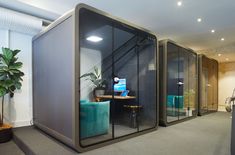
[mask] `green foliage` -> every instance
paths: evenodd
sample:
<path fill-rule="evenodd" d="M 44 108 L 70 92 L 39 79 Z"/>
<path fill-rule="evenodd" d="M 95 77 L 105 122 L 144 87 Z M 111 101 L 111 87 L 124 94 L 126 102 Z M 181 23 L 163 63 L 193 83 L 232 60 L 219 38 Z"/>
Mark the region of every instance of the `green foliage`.
<path fill-rule="evenodd" d="M 2 48 L 2 54 L 0 54 L 0 97 L 2 97 L 7 94 L 10 93 L 11 96 L 13 96 L 16 89 L 21 89 L 22 84 L 21 84 L 23 80 L 22 77 L 25 74 L 19 69 L 21 69 L 23 64 L 22 63 L 17 61 L 19 59 L 15 56 L 21 51 L 19 50 L 12 50 L 8 48 Z"/>
<path fill-rule="evenodd" d="M 186 97 L 190 96 L 188 97 L 195 95 L 195 93 L 194 89 L 189 89 L 188 91 L 184 91 L 184 96 L 188 96 Z"/>
<path fill-rule="evenodd" d="M 194 103 L 196 95 L 195 97 L 195 93 L 196 94 L 194 89 L 189 89 L 188 91 L 184 91 L 184 102 L 190 104 L 187 106 L 192 107 L 196 106 L 194 104 L 196 103 Z"/>
<path fill-rule="evenodd" d="M 99 71 L 99 70 L 95 65 L 94 70 L 94 72 L 87 73 L 83 74 L 80 78 L 88 78 L 85 80 L 89 80 L 97 87 L 105 87 L 105 80 L 101 79 L 101 71 Z"/>

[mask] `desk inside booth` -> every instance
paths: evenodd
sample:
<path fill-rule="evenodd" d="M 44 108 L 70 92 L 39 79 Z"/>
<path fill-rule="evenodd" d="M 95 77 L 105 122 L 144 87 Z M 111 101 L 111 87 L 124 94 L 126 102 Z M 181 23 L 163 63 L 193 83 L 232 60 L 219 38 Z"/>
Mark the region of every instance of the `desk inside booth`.
<path fill-rule="evenodd" d="M 115 123 L 118 123 L 125 124 L 133 128 L 136 128 L 137 126 L 137 111 L 143 107 L 141 106 L 139 106 L 136 100 L 136 96 L 130 96 L 106 95 L 96 96 L 96 100 L 100 102 L 101 101 L 110 101 L 110 103 L 114 103 L 113 105 L 114 109 L 115 119 Z M 122 116 L 123 118 L 125 114 L 130 115 L 128 116 L 130 120 L 124 120 L 128 122 L 123 122 Z"/>
<path fill-rule="evenodd" d="M 97 96 L 96 99 L 98 101 L 108 99 L 123 100 L 129 100 L 136 99 L 136 97 L 134 96 L 123 96 L 113 95 L 115 96 L 111 95 L 100 95 L 102 96 Z"/>
<path fill-rule="evenodd" d="M 123 96 L 113 95 L 115 96 L 111 95 L 101 95 L 96 97 L 96 101 L 100 102 L 103 101 L 110 101 L 111 105 L 112 103 L 115 109 L 115 114 L 121 113 L 123 110 L 124 105 L 136 105 L 138 104 L 136 100 L 136 97 L 134 96 Z"/>
<path fill-rule="evenodd" d="M 105 94 L 99 95 L 94 98 L 98 102 L 109 101 L 110 103 L 110 113 L 114 116 L 110 116 L 110 120 L 114 120 L 115 124 L 120 125 L 126 126 L 130 126 L 132 128 L 136 128 L 137 126 L 137 119 L 139 110 L 143 108 L 143 107 L 139 105 L 137 98 L 135 95 L 135 91 L 133 91 L 129 86 L 129 89 L 127 89 L 127 83 L 126 85 L 127 79 L 123 78 L 114 77 L 112 85 L 112 87 L 111 87 L 105 91 Z"/>

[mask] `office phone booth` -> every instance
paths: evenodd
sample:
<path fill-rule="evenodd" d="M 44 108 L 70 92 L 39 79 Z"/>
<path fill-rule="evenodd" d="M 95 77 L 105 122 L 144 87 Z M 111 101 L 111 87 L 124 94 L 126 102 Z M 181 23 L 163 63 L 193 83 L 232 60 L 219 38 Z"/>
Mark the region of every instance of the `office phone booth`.
<path fill-rule="evenodd" d="M 198 63 L 199 75 L 199 101 L 198 114 L 199 116 L 212 112 L 216 112 L 218 109 L 218 63 L 216 60 L 209 58 L 204 55 L 200 54 L 202 55 L 199 55 Z"/>
<path fill-rule="evenodd" d="M 157 105 L 157 49 L 157 39 L 153 34 L 146 30 L 125 22 L 96 9 L 80 3 L 74 10 L 53 23 L 48 28 L 33 39 L 34 95 L 34 124 L 46 132 L 72 147 L 81 152 L 103 146 L 118 141 L 151 131 L 155 130 L 158 124 Z"/>
<path fill-rule="evenodd" d="M 173 42 L 168 40 L 163 40 L 165 41 L 160 41 L 160 68 L 162 69 L 160 72 L 160 80 L 162 81 L 160 84 L 160 124 L 164 126 L 179 122 L 179 121 L 194 117 L 197 115 L 197 55 L 191 50 L 180 46 Z"/>

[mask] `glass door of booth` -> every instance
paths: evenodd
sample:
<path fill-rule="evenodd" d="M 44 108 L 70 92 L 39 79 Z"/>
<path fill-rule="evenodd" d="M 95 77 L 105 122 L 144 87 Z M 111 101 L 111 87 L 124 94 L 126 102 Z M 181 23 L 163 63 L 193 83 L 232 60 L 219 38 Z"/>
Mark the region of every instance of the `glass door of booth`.
<path fill-rule="evenodd" d="M 113 113 L 112 108 L 114 103 L 112 101 L 112 90 L 107 94 L 111 95 L 105 99 L 100 99 L 96 97 L 99 96 L 104 95 L 106 89 L 110 89 L 112 85 L 112 53 L 113 49 L 112 44 L 112 22 L 103 16 L 92 12 L 86 9 L 80 9 L 79 16 L 79 30 L 80 34 L 79 43 L 80 47 L 79 52 L 80 62 L 79 60 L 80 80 L 80 95 L 79 112 L 80 116 L 79 125 L 79 136 L 81 146 L 85 147 L 94 144 L 113 139 L 113 118 L 112 120 Z"/>
<path fill-rule="evenodd" d="M 215 111 L 218 109 L 218 66 L 216 61 L 214 60 L 212 60 L 213 68 L 212 67 L 213 71 L 212 79 L 213 81 L 212 80 L 213 89 L 213 105 L 212 110 Z"/>
<path fill-rule="evenodd" d="M 197 103 L 198 99 L 197 96 L 198 92 L 197 85 L 198 76 L 197 71 L 197 55 L 195 53 L 189 52 L 188 53 L 188 73 L 189 71 L 188 78 L 188 90 L 186 95 L 188 99 L 188 107 L 187 112 L 188 110 L 188 115 L 189 117 L 197 115 Z"/>
<path fill-rule="evenodd" d="M 216 111 L 218 107 L 218 69 L 218 65 L 216 61 L 212 59 L 210 59 L 204 56 L 202 56 L 202 76 L 201 74 L 202 79 L 201 84 L 202 82 L 202 90 L 200 91 L 201 95 L 201 99 L 200 102 L 201 106 L 200 107 L 201 113 L 204 113 L 212 111 Z"/>
<path fill-rule="evenodd" d="M 188 93 L 189 89 L 189 73 L 190 75 L 189 68 L 189 52 L 185 49 L 180 47 L 179 50 L 179 67 L 180 65 L 179 72 L 179 97 L 182 98 L 181 103 L 179 105 L 179 111 L 178 116 L 179 114 L 179 119 L 183 119 L 188 117 L 189 101 L 189 97 Z"/>
<path fill-rule="evenodd" d="M 211 80 L 212 78 L 211 73 L 212 75 L 211 67 L 211 63 L 210 59 L 209 59 L 204 56 L 202 56 L 201 59 L 202 64 L 201 65 L 202 69 L 201 73 L 202 71 L 201 80 L 202 78 L 201 85 L 202 89 L 200 91 L 201 95 L 200 102 L 200 108 L 201 114 L 208 112 L 212 109 L 212 85 Z"/>
<path fill-rule="evenodd" d="M 156 91 L 156 69 L 155 62 L 154 58 L 156 57 L 155 52 L 147 52 L 150 51 L 154 51 L 155 47 L 154 43 L 155 39 L 150 36 L 147 36 L 137 31 L 133 31 L 129 29 L 116 26 L 114 29 L 114 51 L 119 51 L 113 55 L 113 88 L 114 96 L 121 96 L 121 99 L 114 99 L 114 137 L 120 137 L 131 134 L 136 132 L 154 127 L 156 123 L 156 105 L 153 103 L 156 103 L 156 94 L 150 93 Z M 129 43 L 120 49 L 121 45 L 127 42 Z"/>
<path fill-rule="evenodd" d="M 208 87 L 208 69 L 206 67 L 202 67 L 201 83 L 202 83 L 201 87 L 202 87 L 200 91 L 201 95 L 200 107 L 201 113 L 205 113 L 208 112 L 208 101 L 207 97 Z"/>
<path fill-rule="evenodd" d="M 182 98 L 180 97 L 180 93 L 182 93 L 183 79 L 180 80 L 180 76 L 179 71 L 181 67 L 180 68 L 179 57 L 179 47 L 171 43 L 168 43 L 167 46 L 167 86 L 166 105 L 166 109 L 167 121 L 168 123 L 173 122 L 179 120 L 179 109 L 180 105 L 178 105 L 182 102 Z"/>
<path fill-rule="evenodd" d="M 167 121 L 168 123 L 172 122 L 189 117 L 194 116 L 195 116 L 196 112 L 197 92 L 197 58 L 196 54 L 193 53 L 172 43 L 168 43 L 167 46 L 167 94 L 166 99 L 167 103 L 166 104 L 167 110 L 166 115 L 167 113 Z"/>
<path fill-rule="evenodd" d="M 210 59 L 206 58 L 207 61 L 206 61 L 208 69 L 208 80 L 207 89 L 208 87 L 207 91 L 208 90 L 207 94 L 208 98 L 207 96 L 208 102 L 208 111 L 211 111 L 213 108 L 213 67 Z"/>
<path fill-rule="evenodd" d="M 79 26 L 80 36 L 79 41 L 80 49 L 79 53 L 80 59 L 80 94 L 79 111 L 80 115 L 79 126 L 79 133 L 81 146 L 88 146 L 107 141 L 128 135 L 144 130 L 154 128 L 157 122 L 156 109 L 156 89 L 157 85 L 156 78 L 156 38 L 149 34 L 119 22 L 113 20 L 105 16 L 98 14 L 86 9 L 80 9 L 80 19 Z"/>
<path fill-rule="evenodd" d="M 113 117 L 114 137 L 120 137 L 134 133 L 138 131 L 138 117 L 139 115 L 137 97 L 138 99 L 138 60 L 137 45 L 138 37 L 135 31 L 130 31 L 129 29 L 120 27 L 116 26 L 113 30 L 114 31 L 113 36 L 114 50 L 112 59 L 113 67 L 113 86 L 112 86 L 114 94 L 113 107 Z M 124 43 L 128 43 L 126 45 L 122 47 Z M 120 96 L 120 99 L 116 98 Z"/>

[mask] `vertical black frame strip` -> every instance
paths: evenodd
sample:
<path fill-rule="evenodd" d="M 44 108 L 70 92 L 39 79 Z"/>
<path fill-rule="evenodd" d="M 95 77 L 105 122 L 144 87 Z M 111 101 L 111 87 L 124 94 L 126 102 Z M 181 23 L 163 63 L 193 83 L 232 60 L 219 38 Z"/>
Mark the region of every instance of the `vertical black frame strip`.
<path fill-rule="evenodd" d="M 140 106 L 139 99 L 139 64 L 140 66 L 139 61 L 139 47 L 138 43 L 139 39 L 139 34 L 135 34 L 137 35 L 136 46 L 135 51 L 137 55 L 137 103 L 138 107 Z M 137 109 L 137 132 L 139 132 L 139 127 L 140 113 L 140 108 Z"/>
<path fill-rule="evenodd" d="M 115 107 L 114 92 L 114 79 L 115 75 L 114 73 L 115 71 L 114 66 L 115 68 L 114 61 L 114 38 L 115 40 L 114 33 L 114 24 L 112 21 L 112 97 L 111 106 L 111 110 L 112 126 L 112 139 L 116 138 L 115 137 L 114 133 L 115 131 L 114 127 L 115 113 Z"/>
<path fill-rule="evenodd" d="M 181 83 L 179 75 L 180 69 L 180 63 L 179 59 L 181 55 L 180 54 L 180 47 L 177 46 L 178 50 L 177 49 L 178 53 L 177 51 L 178 59 L 177 57 L 178 61 L 177 59 L 178 63 L 178 69 L 177 67 L 178 70 L 177 72 L 178 78 L 177 82 L 178 81 L 177 85 L 178 91 L 177 93 L 178 97 L 179 97 L 180 93 L 179 95 L 181 85 L 179 83 L 180 81 Z M 179 98 L 177 100 L 178 104 L 177 102 L 178 108 L 177 106 L 178 116 L 178 120 L 180 120 L 179 115 Z"/>

